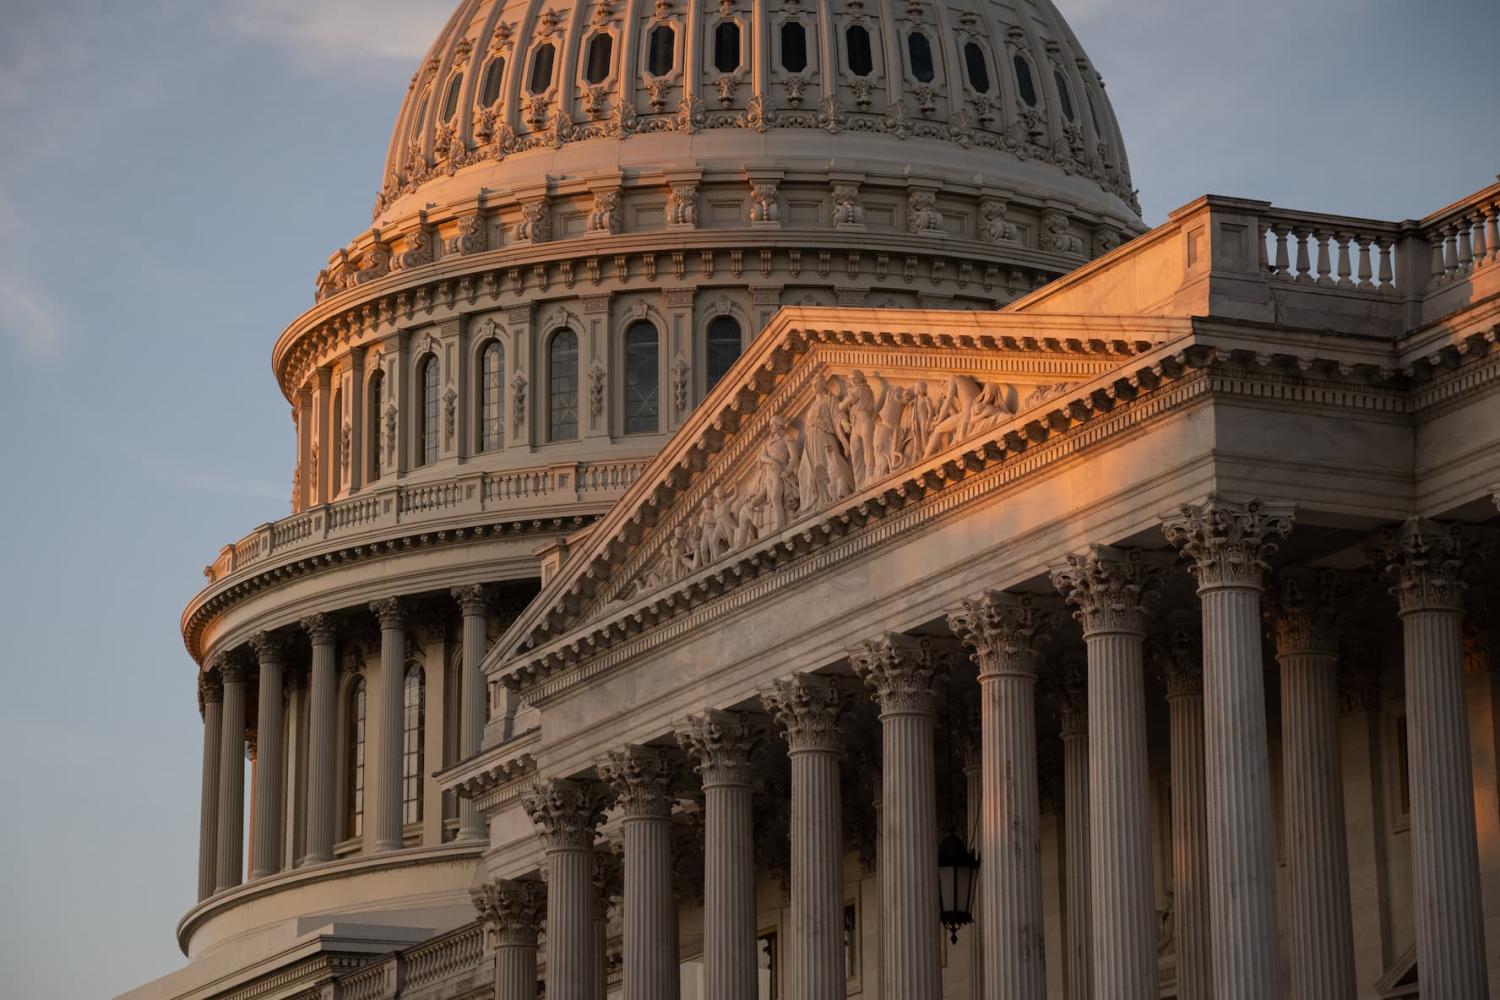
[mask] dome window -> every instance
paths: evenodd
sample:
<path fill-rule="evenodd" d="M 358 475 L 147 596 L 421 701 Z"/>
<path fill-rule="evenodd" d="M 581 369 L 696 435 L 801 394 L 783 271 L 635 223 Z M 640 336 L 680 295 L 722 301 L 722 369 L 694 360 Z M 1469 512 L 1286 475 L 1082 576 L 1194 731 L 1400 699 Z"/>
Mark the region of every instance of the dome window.
<path fill-rule="evenodd" d="M 609 77 L 612 54 L 613 37 L 605 32 L 594 36 L 590 41 L 587 52 L 585 78 L 588 83 L 597 85 L 603 83 Z"/>
<path fill-rule="evenodd" d="M 991 86 L 985 54 L 979 45 L 974 42 L 967 42 L 964 48 L 965 64 L 970 85 L 973 90 L 981 95 L 990 93 Z"/>
<path fill-rule="evenodd" d="M 807 47 L 806 30 L 800 22 L 788 22 L 782 25 L 780 34 L 781 48 L 781 60 L 783 68 L 789 72 L 800 73 L 807 68 Z"/>
<path fill-rule="evenodd" d="M 625 433 L 654 433 L 659 431 L 659 336 L 656 327 L 648 321 L 643 320 L 632 324 L 626 332 L 624 350 L 625 383 L 624 388 L 625 422 Z"/>
<path fill-rule="evenodd" d="M 378 480 L 382 475 L 381 442 L 381 434 L 383 373 L 377 370 L 368 382 L 366 409 L 368 422 L 367 433 L 368 477 L 370 481 Z"/>
<path fill-rule="evenodd" d="M 501 448 L 504 442 L 503 404 L 504 398 L 504 349 L 499 341 L 491 340 L 482 352 L 480 388 L 480 451 L 492 451 Z"/>
<path fill-rule="evenodd" d="M 446 91 L 442 111 L 442 123 L 452 122 L 457 109 L 463 81 L 462 73 L 453 75 Z"/>
<path fill-rule="evenodd" d="M 1070 122 L 1075 121 L 1075 113 L 1068 82 L 1061 70 L 1054 68 L 1054 78 L 1058 93 L 1059 101 L 1063 115 Z"/>
<path fill-rule="evenodd" d="M 366 688 L 363 676 L 356 676 L 348 689 L 346 710 L 344 795 L 344 832 L 346 840 L 361 836 L 363 832 L 365 757 Z"/>
<path fill-rule="evenodd" d="M 719 316 L 712 320 L 707 329 L 706 344 L 706 362 L 707 388 L 711 390 L 729 370 L 740 355 L 742 348 L 741 327 L 732 316 Z"/>
<path fill-rule="evenodd" d="M 422 460 L 420 464 L 429 465 L 437 461 L 439 454 L 438 414 L 439 406 L 439 375 L 437 357 L 429 356 L 422 365 L 420 388 L 419 434 Z"/>
<path fill-rule="evenodd" d="M 420 133 L 425 120 L 431 95 L 430 86 L 423 94 L 417 106 L 416 112 L 411 123 L 411 134 L 414 141 Z"/>
<path fill-rule="evenodd" d="M 407 666 L 404 678 L 403 693 L 402 793 L 404 824 L 420 823 L 423 817 L 423 790 L 426 699 L 424 671 L 418 664 L 412 663 Z"/>
<path fill-rule="evenodd" d="M 863 25 L 852 25 L 846 29 L 846 46 L 849 69 L 855 76 L 868 77 L 873 73 L 873 61 L 871 41 L 868 30 Z"/>
<path fill-rule="evenodd" d="M 648 71 L 652 76 L 661 77 L 670 73 L 675 63 L 675 31 L 671 25 L 661 23 L 651 30 L 648 42 Z"/>
<path fill-rule="evenodd" d="M 1038 102 L 1035 87 L 1028 62 L 1022 55 L 1016 55 L 1013 60 L 1019 93 L 1022 100 L 1029 106 L 1035 107 Z"/>
<path fill-rule="evenodd" d="M 578 429 L 578 338 L 570 329 L 561 328 L 552 335 L 548 348 L 549 406 L 549 440 L 556 441 L 577 438 Z"/>
<path fill-rule="evenodd" d="M 718 24 L 715 31 L 714 65 L 720 73 L 732 73 L 740 67 L 741 59 L 740 29 L 738 23 L 731 21 L 725 21 Z"/>
<path fill-rule="evenodd" d="M 499 99 L 504 75 L 505 61 L 503 57 L 495 57 L 487 64 L 481 83 L 479 103 L 482 107 L 489 107 L 495 104 Z"/>
<path fill-rule="evenodd" d="M 912 32 L 908 37 L 908 52 L 912 76 L 920 83 L 931 83 L 935 77 L 935 70 L 930 42 L 922 32 Z"/>
<path fill-rule="evenodd" d="M 553 43 L 545 43 L 536 49 L 533 58 L 528 88 L 533 95 L 541 94 L 548 90 L 552 82 L 555 53 Z"/>

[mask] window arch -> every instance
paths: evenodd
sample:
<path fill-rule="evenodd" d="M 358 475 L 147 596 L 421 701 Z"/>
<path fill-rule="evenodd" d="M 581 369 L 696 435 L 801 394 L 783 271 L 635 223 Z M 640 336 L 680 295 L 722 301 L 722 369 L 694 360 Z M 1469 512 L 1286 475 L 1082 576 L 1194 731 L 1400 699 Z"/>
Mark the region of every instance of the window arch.
<path fill-rule="evenodd" d="M 533 95 L 541 94 L 547 91 L 551 85 L 552 81 L 555 52 L 553 44 L 549 42 L 543 44 L 536 49 L 533 55 L 531 71 L 528 88 Z"/>
<path fill-rule="evenodd" d="M 422 363 L 420 370 L 419 436 L 421 448 L 421 464 L 426 465 L 434 463 L 438 457 L 439 438 L 438 433 L 439 413 L 438 386 L 439 382 L 438 361 L 435 356 L 428 356 Z"/>
<path fill-rule="evenodd" d="M 712 389 L 734 364 L 742 350 L 742 336 L 740 324 L 732 316 L 722 315 L 710 321 L 706 336 L 706 362 L 707 388 Z"/>
<path fill-rule="evenodd" d="M 441 111 L 441 121 L 445 124 L 452 121 L 457 110 L 463 79 L 463 73 L 455 73 L 452 77 L 446 91 Z"/>
<path fill-rule="evenodd" d="M 422 667 L 414 663 L 407 666 L 404 678 L 403 701 L 402 786 L 403 824 L 419 823 L 423 817 L 424 749 L 425 727 L 425 676 Z"/>
<path fill-rule="evenodd" d="M 800 73 L 807 68 L 807 40 L 806 29 L 800 22 L 788 21 L 781 26 L 780 34 L 781 62 L 784 69 L 793 73 Z"/>
<path fill-rule="evenodd" d="M 589 84 L 602 84 L 609 76 L 612 57 L 613 35 L 602 32 L 593 36 L 587 46 L 584 77 Z"/>
<path fill-rule="evenodd" d="M 870 34 L 866 27 L 857 24 L 849 26 L 846 30 L 846 45 L 848 62 L 850 71 L 857 76 L 866 77 L 873 73 L 873 58 Z"/>
<path fill-rule="evenodd" d="M 505 68 L 505 59 L 499 55 L 489 61 L 482 77 L 479 95 L 479 106 L 484 107 L 490 107 L 499 99 Z"/>
<path fill-rule="evenodd" d="M 1024 56 L 1018 54 L 1013 57 L 1013 62 L 1019 93 L 1023 101 L 1029 106 L 1035 107 L 1038 101 L 1029 63 Z"/>
<path fill-rule="evenodd" d="M 731 73 L 738 69 L 741 63 L 741 38 L 739 24 L 733 21 L 723 21 L 716 25 L 714 39 L 714 63 L 717 70 L 722 73 Z"/>
<path fill-rule="evenodd" d="M 648 37 L 648 56 L 647 67 L 650 75 L 658 77 L 668 75 L 675 64 L 675 30 L 670 24 L 657 24 L 651 31 Z"/>
<path fill-rule="evenodd" d="M 1058 94 L 1060 106 L 1064 117 L 1071 123 L 1075 120 L 1075 113 L 1070 89 L 1067 79 L 1060 68 L 1054 68 L 1054 79 Z"/>
<path fill-rule="evenodd" d="M 483 349 L 481 355 L 479 396 L 480 404 L 480 451 L 488 451 L 501 448 L 504 442 L 503 406 L 504 400 L 504 347 L 498 340 L 491 340 Z"/>
<path fill-rule="evenodd" d="M 659 369 L 659 333 L 650 321 L 642 320 L 630 324 L 624 340 L 624 379 L 625 433 L 654 433 L 660 430 L 659 411 L 660 382 Z"/>
<path fill-rule="evenodd" d="M 578 433 L 578 343 L 576 334 L 568 328 L 556 330 L 550 339 L 548 352 L 549 402 L 549 440 L 563 440 L 576 438 Z"/>
<path fill-rule="evenodd" d="M 970 85 L 973 90 L 980 94 L 988 94 L 991 86 L 987 62 L 983 50 L 976 42 L 970 41 L 965 44 L 964 49 L 965 64 Z"/>
<path fill-rule="evenodd" d="M 345 744 L 344 821 L 344 839 L 360 837 L 363 833 L 365 761 L 366 684 L 363 676 L 356 676 L 350 684 L 347 693 Z"/>
<path fill-rule="evenodd" d="M 379 479 L 382 473 L 382 445 L 381 430 L 382 418 L 383 372 L 377 370 L 371 377 L 368 383 L 366 412 L 367 429 L 365 446 L 368 458 L 367 463 L 368 478 L 372 481 Z"/>
<path fill-rule="evenodd" d="M 931 83 L 936 76 L 930 41 L 923 33 L 915 31 L 908 34 L 908 52 L 912 76 L 921 83 Z"/>

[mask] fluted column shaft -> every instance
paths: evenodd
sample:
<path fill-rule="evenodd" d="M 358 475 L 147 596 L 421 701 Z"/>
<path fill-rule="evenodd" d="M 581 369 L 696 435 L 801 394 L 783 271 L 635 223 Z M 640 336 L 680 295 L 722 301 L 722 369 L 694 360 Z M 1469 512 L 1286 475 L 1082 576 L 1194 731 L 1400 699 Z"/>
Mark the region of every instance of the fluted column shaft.
<path fill-rule="evenodd" d="M 937 672 L 933 656 L 909 637 L 891 634 L 858 647 L 849 654 L 854 669 L 872 689 L 880 709 L 882 756 L 879 871 L 882 915 L 881 989 L 887 1000 L 932 1000 L 941 994 L 940 941 L 934 919 L 941 912 L 936 869 L 937 846 L 933 690 Z"/>
<path fill-rule="evenodd" d="M 405 609 L 398 599 L 387 599 L 370 605 L 379 620 L 381 636 L 381 669 L 377 687 L 378 699 L 375 715 L 375 760 L 372 804 L 374 851 L 398 850 L 403 846 L 402 799 L 402 754 L 406 625 Z"/>
<path fill-rule="evenodd" d="M 244 817 L 245 715 L 244 667 L 237 664 L 221 664 L 223 696 L 217 829 L 215 890 L 220 891 L 239 885 L 243 877 L 244 847 Z"/>
<path fill-rule="evenodd" d="M 602 799 L 592 783 L 555 780 L 542 781 L 522 802 L 538 830 L 547 871 L 546 940 L 547 978 L 546 996 L 551 1000 L 599 1000 L 594 994 L 599 960 L 595 926 L 593 845 L 602 811 Z"/>
<path fill-rule="evenodd" d="M 307 788 L 307 815 L 305 864 L 317 864 L 332 860 L 335 831 L 336 762 L 337 758 L 336 633 L 327 615 L 315 615 L 302 622 L 311 639 L 311 663 L 309 701 L 309 742 Z"/>
<path fill-rule="evenodd" d="M 480 751 L 487 714 L 486 680 L 481 668 L 487 645 L 487 604 L 482 586 L 472 585 L 452 590 L 453 596 L 459 602 L 462 614 L 462 680 L 461 685 L 459 759 L 468 759 Z M 472 799 L 466 796 L 459 799 L 459 825 L 457 839 L 461 841 L 476 841 L 486 839 L 487 834 L 482 816 Z"/>
<path fill-rule="evenodd" d="M 965 794 L 966 798 L 965 831 L 979 831 L 982 825 L 983 793 L 982 762 L 982 750 L 979 736 L 976 730 L 973 745 L 964 749 Z M 984 997 L 984 952 L 983 943 L 986 924 L 983 913 L 983 886 L 981 881 L 974 886 L 974 932 L 969 946 L 971 995 L 976 998 Z"/>
<path fill-rule="evenodd" d="M 217 874 L 216 857 L 219 800 L 220 760 L 222 749 L 222 688 L 216 673 L 205 671 L 200 677 L 200 690 L 202 694 L 204 722 L 200 807 L 200 830 L 198 884 L 198 900 L 202 900 L 213 894 Z"/>
<path fill-rule="evenodd" d="M 259 665 L 257 730 L 257 766 L 255 770 L 253 864 L 252 877 L 265 877 L 281 870 L 283 848 L 282 823 L 284 799 L 284 767 L 283 678 L 284 658 L 280 641 L 262 632 L 255 641 Z"/>
<path fill-rule="evenodd" d="M 497 944 L 495 958 L 495 1000 L 536 1000 L 538 995 L 537 942 L 533 939 L 529 943 L 501 942 Z"/>
<path fill-rule="evenodd" d="M 756 911 L 750 752 L 756 741 L 752 724 L 743 716 L 713 711 L 692 718 L 677 735 L 685 750 L 695 758 L 705 797 L 704 924 L 704 970 L 705 996 L 733 1000 L 756 1000 L 758 989 L 756 945 Z"/>
<path fill-rule="evenodd" d="M 1177 986 L 1179 1000 L 1208 1000 L 1213 996 L 1211 951 L 1204 726 L 1204 713 L 1200 670 L 1181 671 L 1168 679 L 1169 693 L 1172 852 Z"/>
<path fill-rule="evenodd" d="M 623 1000 L 676 1000 L 679 994 L 675 901 L 672 885 L 671 828 L 673 761 L 664 751 L 631 745 L 610 753 L 599 765 L 600 772 L 610 784 L 622 813 L 623 863 Z"/>
<path fill-rule="evenodd" d="M 1093 1000 L 1092 958 L 1092 898 L 1090 853 L 1088 720 L 1086 707 L 1080 694 L 1061 714 L 1061 737 L 1063 742 L 1066 903 L 1065 965 L 1068 1000 Z"/>

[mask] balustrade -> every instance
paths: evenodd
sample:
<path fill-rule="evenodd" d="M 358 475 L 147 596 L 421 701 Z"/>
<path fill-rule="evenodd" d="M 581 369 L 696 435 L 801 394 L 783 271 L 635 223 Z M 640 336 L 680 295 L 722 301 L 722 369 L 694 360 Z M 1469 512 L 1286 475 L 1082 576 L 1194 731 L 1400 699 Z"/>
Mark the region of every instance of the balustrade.
<path fill-rule="evenodd" d="M 1424 236 L 1430 248 L 1428 288 L 1432 289 L 1462 278 L 1479 269 L 1500 261 L 1500 200 L 1494 200 L 1494 191 L 1486 190 L 1481 196 L 1445 213 L 1425 227 Z"/>
<path fill-rule="evenodd" d="M 1317 216 L 1306 213 L 1284 213 L 1274 210 L 1261 216 L 1261 262 L 1272 279 L 1296 284 L 1388 294 L 1396 291 L 1398 226 L 1332 216 Z"/>

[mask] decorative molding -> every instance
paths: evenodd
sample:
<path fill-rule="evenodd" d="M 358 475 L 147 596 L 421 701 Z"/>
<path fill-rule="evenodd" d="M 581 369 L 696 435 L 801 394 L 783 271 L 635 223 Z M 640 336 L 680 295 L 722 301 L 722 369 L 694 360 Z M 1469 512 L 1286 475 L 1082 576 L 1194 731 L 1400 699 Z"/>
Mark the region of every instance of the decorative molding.
<path fill-rule="evenodd" d="M 1138 549 L 1122 549 L 1111 546 L 1093 545 L 1082 552 L 1068 555 L 1066 563 L 1049 571 L 1053 584 L 1075 610 L 1074 617 L 1082 624 L 1085 637 L 1095 634 L 1117 632 L 1145 636 L 1148 615 L 1159 591 L 1161 570 L 1148 554 Z"/>
<path fill-rule="evenodd" d="M 1167 539 L 1190 563 L 1189 568 L 1198 583 L 1200 593 L 1221 587 L 1262 589 L 1269 566 L 1268 559 L 1291 531 L 1294 509 L 1278 507 L 1267 508 L 1258 500 L 1236 501 L 1211 494 L 1205 503 L 1197 505 L 1185 504 L 1175 514 L 1163 515 L 1163 530 Z"/>

